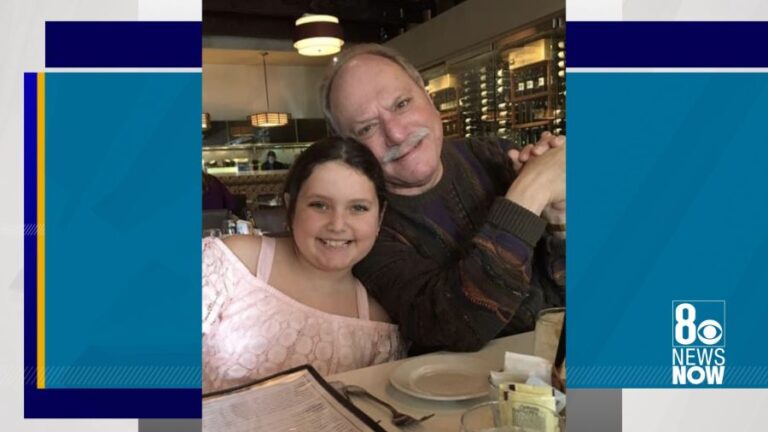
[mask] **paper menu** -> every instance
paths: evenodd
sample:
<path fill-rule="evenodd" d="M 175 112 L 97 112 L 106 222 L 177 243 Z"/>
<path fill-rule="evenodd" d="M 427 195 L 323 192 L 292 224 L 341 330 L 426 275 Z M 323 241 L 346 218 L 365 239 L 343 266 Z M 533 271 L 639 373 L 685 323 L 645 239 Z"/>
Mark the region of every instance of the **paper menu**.
<path fill-rule="evenodd" d="M 309 365 L 291 370 L 240 389 L 206 396 L 203 401 L 203 432 L 304 431 L 333 432 L 384 431 L 376 423 L 348 402 L 330 390 L 330 386 Z"/>

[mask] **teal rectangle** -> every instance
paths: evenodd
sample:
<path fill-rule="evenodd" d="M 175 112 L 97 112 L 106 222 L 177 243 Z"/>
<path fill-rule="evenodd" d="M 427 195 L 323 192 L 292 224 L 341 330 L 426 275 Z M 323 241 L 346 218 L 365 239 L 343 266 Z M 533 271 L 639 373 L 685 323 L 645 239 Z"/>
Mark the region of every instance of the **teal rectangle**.
<path fill-rule="evenodd" d="M 568 205 L 569 227 L 568 272 L 568 387 L 579 388 L 673 387 L 674 303 L 681 301 L 722 301 L 728 317 L 722 324 L 727 341 L 723 387 L 768 387 L 768 346 L 762 333 L 768 313 L 768 208 L 768 142 L 761 131 L 768 115 L 768 73 L 573 73 L 568 75 Z"/>
<path fill-rule="evenodd" d="M 201 182 L 200 153 L 201 73 L 155 73 L 46 73 L 46 156 L 45 179 L 46 290 L 45 314 L 46 386 L 52 388 L 200 388 L 201 360 L 200 312 L 201 296 Z"/>

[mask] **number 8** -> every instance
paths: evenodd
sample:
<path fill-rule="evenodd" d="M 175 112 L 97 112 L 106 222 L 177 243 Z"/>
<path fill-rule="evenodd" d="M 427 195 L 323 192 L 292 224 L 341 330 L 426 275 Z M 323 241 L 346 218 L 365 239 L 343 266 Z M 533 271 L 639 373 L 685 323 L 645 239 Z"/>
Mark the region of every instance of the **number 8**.
<path fill-rule="evenodd" d="M 697 336 L 695 323 L 696 315 L 696 310 L 694 306 L 688 303 L 682 303 L 677 306 L 675 310 L 675 317 L 676 321 L 675 330 L 675 338 L 678 343 L 684 345 L 689 345 L 695 341 Z"/>

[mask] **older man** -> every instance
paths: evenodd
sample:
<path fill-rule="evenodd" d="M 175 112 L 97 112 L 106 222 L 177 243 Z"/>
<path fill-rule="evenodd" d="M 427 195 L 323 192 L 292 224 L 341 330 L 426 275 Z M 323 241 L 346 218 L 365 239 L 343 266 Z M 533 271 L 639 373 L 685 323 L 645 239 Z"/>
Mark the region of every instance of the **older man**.
<path fill-rule="evenodd" d="M 442 123 L 418 72 L 397 53 L 379 45 L 361 45 L 343 52 L 328 73 L 321 92 L 326 117 L 337 133 L 365 144 L 382 163 L 387 183 L 389 203 L 377 242 L 369 256 L 354 269 L 357 276 L 387 310 L 406 336 L 421 349 L 477 350 L 501 332 L 510 333 L 532 330 L 539 309 L 564 305 L 564 240 L 544 235 L 547 222 L 540 216 L 544 211 L 556 231 L 564 229 L 565 171 L 565 139 L 546 134 L 536 146 L 504 154 L 506 143 L 472 139 L 443 142 Z"/>

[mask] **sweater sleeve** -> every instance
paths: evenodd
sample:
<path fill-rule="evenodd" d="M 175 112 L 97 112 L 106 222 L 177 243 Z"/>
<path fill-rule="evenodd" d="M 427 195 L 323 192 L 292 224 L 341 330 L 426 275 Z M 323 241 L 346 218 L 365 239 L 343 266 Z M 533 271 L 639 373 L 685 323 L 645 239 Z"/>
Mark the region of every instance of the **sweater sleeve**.
<path fill-rule="evenodd" d="M 551 235 L 544 233 L 535 245 L 532 282 L 534 289 L 518 311 L 518 315 L 526 319 L 526 315 L 531 315 L 530 320 L 535 321 L 536 314 L 541 308 L 565 306 L 565 239 L 559 239 Z M 498 195 L 504 194 L 516 176 L 506 151 L 512 148 L 512 143 L 502 139 L 496 140 L 470 140 L 467 144 L 491 176 L 500 181 L 496 181 Z M 523 331 L 525 326 L 514 319 L 510 327 L 514 330 Z M 518 232 L 513 226 L 509 232 Z"/>
<path fill-rule="evenodd" d="M 470 351 L 479 349 L 498 334 L 515 317 L 522 327 L 519 331 L 531 330 L 536 316 L 516 316 L 521 305 L 530 294 L 534 249 L 543 232 L 545 224 L 543 220 L 517 204 L 498 197 L 490 209 L 486 221 L 472 239 L 471 245 L 457 262 L 441 266 L 434 260 L 421 255 L 414 246 L 392 229 L 384 227 L 370 255 L 355 268 L 356 274 L 400 326 L 404 336 L 419 346 L 428 349 L 448 349 L 456 351 Z"/>

